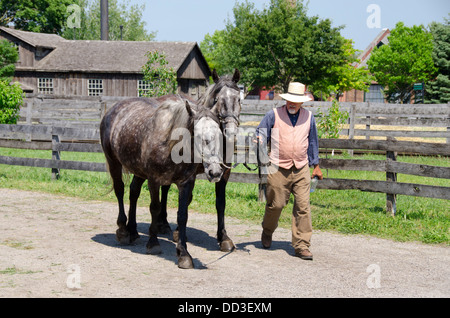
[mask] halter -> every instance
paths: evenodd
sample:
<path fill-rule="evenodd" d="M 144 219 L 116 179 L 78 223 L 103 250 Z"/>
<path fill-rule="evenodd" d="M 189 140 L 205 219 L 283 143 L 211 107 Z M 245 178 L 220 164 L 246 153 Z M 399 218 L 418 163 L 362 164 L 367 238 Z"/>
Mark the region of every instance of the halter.
<path fill-rule="evenodd" d="M 232 114 L 233 115 L 220 116 L 219 114 L 219 120 L 221 124 L 227 124 L 231 122 L 234 122 L 238 128 L 240 124 L 240 120 L 239 120 L 236 115 Z"/>

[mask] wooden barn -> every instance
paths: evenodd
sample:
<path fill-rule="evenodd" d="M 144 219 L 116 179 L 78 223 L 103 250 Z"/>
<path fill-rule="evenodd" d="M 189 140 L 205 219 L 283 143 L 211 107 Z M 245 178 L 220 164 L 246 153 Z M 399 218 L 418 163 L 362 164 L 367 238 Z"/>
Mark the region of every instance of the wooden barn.
<path fill-rule="evenodd" d="M 150 83 L 143 81 L 142 67 L 147 61 L 146 52 L 157 50 L 165 54 L 170 67 L 177 71 L 178 90 L 193 97 L 203 93 L 208 84 L 211 71 L 196 42 L 142 42 L 120 41 L 93 41 L 67 40 L 57 35 L 22 31 L 5 27 L 0 27 L 0 39 L 6 39 L 14 43 L 19 51 L 19 60 L 16 66 L 14 81 L 21 83 L 24 92 L 42 95 L 85 96 L 127 96 L 134 97 L 139 96 L 139 91 L 147 89 Z"/>

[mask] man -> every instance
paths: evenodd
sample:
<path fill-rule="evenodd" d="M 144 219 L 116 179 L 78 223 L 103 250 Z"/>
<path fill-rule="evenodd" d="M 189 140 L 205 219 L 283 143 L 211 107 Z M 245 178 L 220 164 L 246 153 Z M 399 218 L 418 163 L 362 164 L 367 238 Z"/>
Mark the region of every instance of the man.
<path fill-rule="evenodd" d="M 261 143 L 270 142 L 271 146 L 266 193 L 267 200 L 264 218 L 262 224 L 263 229 L 261 239 L 264 248 L 270 248 L 272 241 L 272 235 L 277 227 L 281 211 L 288 202 L 291 192 L 294 196 L 294 201 L 292 223 L 292 245 L 295 250 L 295 256 L 308 260 L 312 260 L 313 256 L 309 250 L 312 233 L 310 206 L 310 182 L 312 177 L 317 177 L 321 180 L 323 176 L 319 166 L 318 137 L 314 117 L 310 112 L 302 107 L 303 102 L 312 100 L 305 93 L 305 85 L 297 82 L 291 82 L 287 93 L 279 95 L 286 101 L 286 105 L 277 108 L 268 112 L 259 125 L 256 131 L 257 137 Z M 311 177 L 309 166 L 314 166 Z"/>

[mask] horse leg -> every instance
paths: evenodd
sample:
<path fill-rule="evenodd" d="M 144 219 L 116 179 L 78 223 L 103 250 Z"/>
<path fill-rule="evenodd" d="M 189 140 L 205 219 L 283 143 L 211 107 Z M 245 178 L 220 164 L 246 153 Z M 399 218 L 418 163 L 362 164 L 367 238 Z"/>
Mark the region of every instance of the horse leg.
<path fill-rule="evenodd" d="M 232 240 L 228 236 L 225 229 L 225 220 L 226 190 L 226 185 L 229 177 L 229 173 L 225 172 L 220 181 L 216 183 L 215 187 L 216 195 L 216 207 L 218 220 L 217 239 L 219 243 L 220 250 L 224 252 L 229 252 L 234 250 L 235 246 Z"/>
<path fill-rule="evenodd" d="M 134 176 L 130 186 L 130 195 L 129 197 L 130 201 L 130 205 L 128 217 L 128 222 L 127 227 L 129 234 L 129 243 L 131 244 L 139 238 L 139 235 L 137 231 L 136 214 L 137 205 L 137 201 L 140 195 L 141 189 L 145 179 L 139 178 L 141 177 Z"/>
<path fill-rule="evenodd" d="M 109 170 L 113 183 L 113 187 L 116 197 L 118 201 L 119 212 L 117 220 L 118 229 L 116 231 L 116 238 L 119 243 L 124 244 L 129 244 L 129 233 L 126 225 L 127 223 L 127 217 L 125 213 L 123 197 L 124 197 L 124 184 L 122 180 L 122 167 L 120 163 L 112 160 L 108 160 L 107 156 Z"/>
<path fill-rule="evenodd" d="M 155 255 L 162 253 L 160 245 L 157 238 L 158 230 L 158 218 L 160 213 L 161 207 L 159 196 L 159 190 L 160 184 L 152 183 L 149 178 L 148 183 L 151 200 L 150 207 L 150 211 L 152 220 L 149 229 L 149 240 L 146 246 L 147 250 L 147 254 Z"/>
<path fill-rule="evenodd" d="M 188 209 L 189 203 L 192 197 L 192 192 L 194 185 L 195 180 L 190 180 L 183 184 L 179 186 L 179 206 L 177 216 L 177 222 L 179 230 L 179 236 L 177 245 L 178 267 L 183 269 L 187 269 L 194 268 L 193 260 L 191 256 L 187 250 L 187 246 L 186 229 L 188 217 Z"/>
<path fill-rule="evenodd" d="M 161 186 L 161 210 L 158 219 L 158 233 L 163 234 L 167 234 L 171 235 L 172 231 L 169 224 L 167 220 L 167 202 L 168 192 L 170 188 L 170 184 L 169 186 Z"/>
<path fill-rule="evenodd" d="M 179 236 L 179 227 L 177 226 L 175 230 L 173 232 L 173 242 L 178 242 Z M 188 207 L 192 201 L 193 197 L 192 192 L 192 190 L 189 196 L 188 203 Z M 187 236 L 186 239 L 187 241 Z"/>

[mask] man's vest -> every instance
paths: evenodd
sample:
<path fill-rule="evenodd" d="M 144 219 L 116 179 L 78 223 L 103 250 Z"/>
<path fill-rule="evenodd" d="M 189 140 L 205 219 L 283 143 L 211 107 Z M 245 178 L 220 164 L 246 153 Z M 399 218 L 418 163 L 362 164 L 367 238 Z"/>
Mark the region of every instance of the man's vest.
<path fill-rule="evenodd" d="M 297 122 L 295 126 L 293 126 L 287 113 L 286 105 L 275 109 L 274 108 L 275 118 L 275 122 L 271 132 L 271 146 L 270 159 L 271 163 L 285 169 L 290 169 L 294 164 L 298 170 L 308 163 L 308 158 L 307 151 L 309 143 L 309 135 L 311 119 L 311 112 L 303 108 L 300 108 Z"/>

